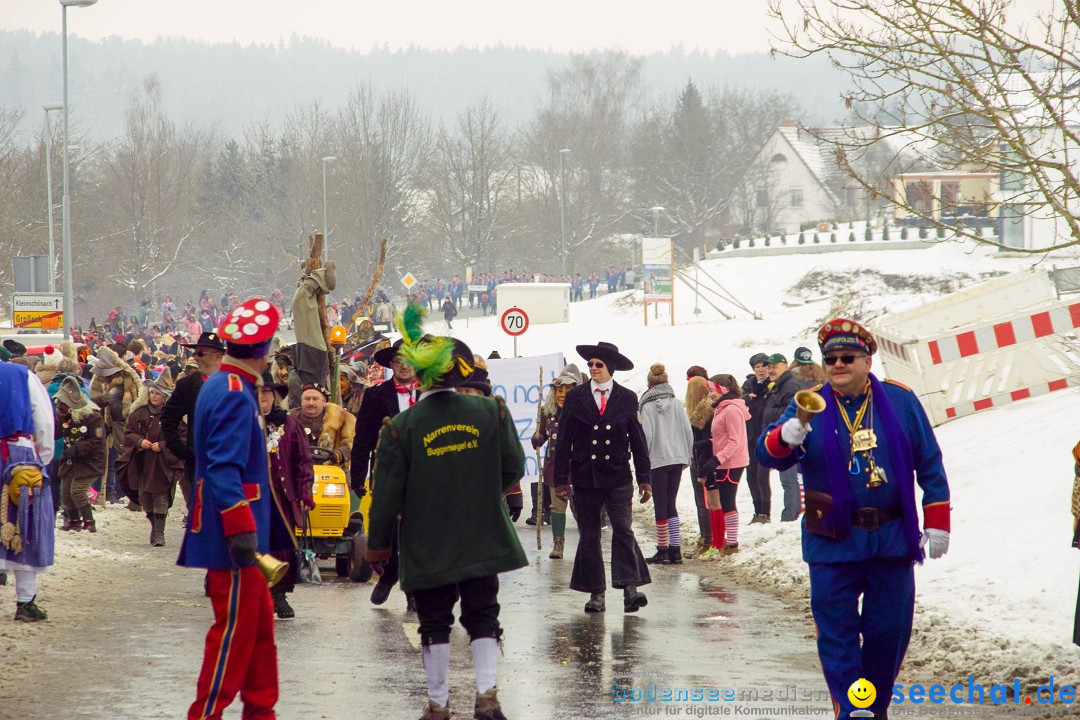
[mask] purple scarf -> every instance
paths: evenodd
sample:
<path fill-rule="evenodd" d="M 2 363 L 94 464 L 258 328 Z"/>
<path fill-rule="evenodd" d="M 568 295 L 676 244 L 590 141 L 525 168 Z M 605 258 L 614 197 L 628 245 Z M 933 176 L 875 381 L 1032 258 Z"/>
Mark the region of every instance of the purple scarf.
<path fill-rule="evenodd" d="M 871 373 L 869 378 L 873 400 L 871 404 L 876 404 L 889 453 L 889 481 L 899 483 L 903 513 L 902 522 L 911 560 L 922 563 L 924 555 L 921 547 L 914 487 L 914 471 L 911 445 L 881 382 Z M 845 459 L 850 457 L 850 447 L 841 447 L 838 430 L 838 415 L 843 412 L 830 385 L 826 384 L 821 391 L 826 403 L 823 420 L 826 466 L 833 509 L 825 520 L 826 527 L 838 532 L 842 538 L 850 528 L 854 502 L 850 485 L 851 479 Z"/>

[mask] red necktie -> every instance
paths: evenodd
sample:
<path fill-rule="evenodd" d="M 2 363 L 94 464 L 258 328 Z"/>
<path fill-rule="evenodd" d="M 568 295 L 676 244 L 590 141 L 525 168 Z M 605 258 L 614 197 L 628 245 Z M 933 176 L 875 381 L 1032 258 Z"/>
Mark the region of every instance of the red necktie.
<path fill-rule="evenodd" d="M 599 411 L 602 416 L 606 410 L 607 400 L 606 395 L 608 390 L 602 389 L 598 389 L 594 391 L 600 393 L 600 406 Z"/>
<path fill-rule="evenodd" d="M 409 406 L 412 407 L 415 403 L 415 397 L 412 386 L 404 386 L 394 381 L 396 392 L 401 395 L 409 394 Z"/>

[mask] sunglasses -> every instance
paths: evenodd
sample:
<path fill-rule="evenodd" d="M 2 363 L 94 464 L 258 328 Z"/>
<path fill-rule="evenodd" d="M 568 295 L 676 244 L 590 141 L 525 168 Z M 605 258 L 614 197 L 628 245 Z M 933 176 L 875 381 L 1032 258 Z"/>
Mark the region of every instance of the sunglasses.
<path fill-rule="evenodd" d="M 836 365 L 838 361 L 845 365 L 850 365 L 854 364 L 855 360 L 866 357 L 866 355 L 845 354 L 845 355 L 825 357 L 823 360 L 825 364 L 830 367 Z"/>
<path fill-rule="evenodd" d="M 598 361 L 589 361 L 586 365 L 590 368 L 594 368 L 601 369 L 605 367 L 605 363 Z"/>
<path fill-rule="evenodd" d="M 198 358 L 209 356 L 214 354 L 219 351 L 206 351 L 198 350 L 193 353 L 195 357 L 200 357 Z"/>

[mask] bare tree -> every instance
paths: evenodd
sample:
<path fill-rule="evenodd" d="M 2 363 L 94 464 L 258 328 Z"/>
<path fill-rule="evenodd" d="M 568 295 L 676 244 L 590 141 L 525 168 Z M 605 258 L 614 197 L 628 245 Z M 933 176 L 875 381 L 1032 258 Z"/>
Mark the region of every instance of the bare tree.
<path fill-rule="evenodd" d="M 792 98 L 774 92 L 725 88 L 711 92 L 707 103 L 693 83 L 688 82 L 671 112 L 656 109 L 636 128 L 633 147 L 635 197 L 642 208 L 660 204 L 678 227 L 688 246 L 713 245 L 724 224 L 734 213 L 754 228 L 765 211 L 760 199 L 765 196 L 774 212 L 765 214 L 772 223 L 778 198 L 771 193 L 774 177 L 764 169 L 751 167 L 755 154 L 782 120 L 799 115 L 798 106 Z"/>
<path fill-rule="evenodd" d="M 507 229 L 507 208 L 516 175 L 512 159 L 509 139 L 502 129 L 499 113 L 489 99 L 483 98 L 467 108 L 458 116 L 454 130 L 440 129 L 436 143 L 436 158 L 432 172 L 432 190 L 429 215 L 434 231 L 444 240 L 448 258 L 455 260 L 455 266 L 470 265 L 479 271 L 496 270 L 493 262 L 497 246 Z"/>
<path fill-rule="evenodd" d="M 565 171 L 565 195 L 562 199 L 565 208 L 568 270 L 574 269 L 585 245 L 594 251 L 603 248 L 599 242 L 618 230 L 625 219 L 629 203 L 629 186 L 626 154 L 633 113 L 639 106 L 641 89 L 641 60 L 623 53 L 608 52 L 573 56 L 567 68 L 549 73 L 547 102 L 524 133 L 523 147 L 524 186 L 532 204 L 530 220 L 534 229 L 533 243 L 549 260 L 549 268 L 557 265 L 549 259 L 559 257 L 561 237 L 560 197 Z"/>
<path fill-rule="evenodd" d="M 102 271 L 117 285 L 129 292 L 135 301 L 147 294 L 158 295 L 158 282 L 185 263 L 190 244 L 203 223 L 196 206 L 208 139 L 207 134 L 195 128 L 178 129 L 161 109 L 161 87 L 156 77 L 151 74 L 144 83 L 142 95 L 133 98 L 128 109 L 125 134 L 106 151 L 102 163 L 102 184 L 96 196 L 99 202 L 98 216 L 105 224 L 103 235 L 94 244 Z"/>
<path fill-rule="evenodd" d="M 337 256 L 345 277 L 357 287 L 366 286 L 378 262 L 382 238 L 387 240 L 387 262 L 393 267 L 399 264 L 410 249 L 422 253 L 422 247 L 408 247 L 416 235 L 421 222 L 426 199 L 422 189 L 431 154 L 432 136 L 428 119 L 418 108 L 414 99 L 407 91 L 393 91 L 380 96 L 369 86 L 362 86 L 354 92 L 336 120 L 335 137 L 339 149 L 335 172 L 334 197 L 341 198 L 340 204 L 333 205 L 341 235 L 336 244 L 346 251 Z"/>
<path fill-rule="evenodd" d="M 996 196 L 985 199 L 1007 217 L 1034 216 L 1056 226 L 1047 248 L 1011 247 L 1004 239 L 988 240 L 972 229 L 947 225 L 963 236 L 1021 252 L 1040 252 L 1080 244 L 1080 219 L 1077 215 L 1080 177 L 1076 160 L 1080 147 L 1080 54 L 1080 7 L 1076 2 L 1048 3 L 1027 22 L 1016 17 L 1031 12 L 1031 4 L 1010 0 L 896 0 L 886 3 L 871 0 L 770 0 L 770 13 L 781 22 L 779 52 L 797 57 L 824 54 L 849 74 L 855 86 L 846 100 L 854 115 L 853 127 L 872 125 L 876 133 L 855 133 L 836 142 L 837 161 L 871 196 L 892 185 L 890 175 L 929 161 L 939 169 L 984 170 L 1002 179 Z M 931 224 L 943 226 L 941 219 L 917 204 L 901 199 L 902 210 Z M 865 157 L 884 138 L 895 148 L 894 163 Z"/>

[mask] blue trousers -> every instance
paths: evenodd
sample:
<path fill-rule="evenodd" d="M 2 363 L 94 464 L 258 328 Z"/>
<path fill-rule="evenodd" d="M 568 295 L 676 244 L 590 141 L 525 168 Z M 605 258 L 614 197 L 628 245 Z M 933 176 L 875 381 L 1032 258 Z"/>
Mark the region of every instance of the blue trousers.
<path fill-rule="evenodd" d="M 910 640 L 914 607 L 914 574 L 912 562 L 907 558 L 874 558 L 856 562 L 810 563 L 811 607 L 817 627 L 818 652 L 827 684 L 837 710 L 837 720 L 845 720 L 855 708 L 848 699 L 848 689 L 857 679 L 866 678 L 876 687 L 876 699 L 870 708 L 878 718 L 888 708 L 893 686 Z M 862 599 L 861 614 L 859 606 L 860 595 Z"/>

